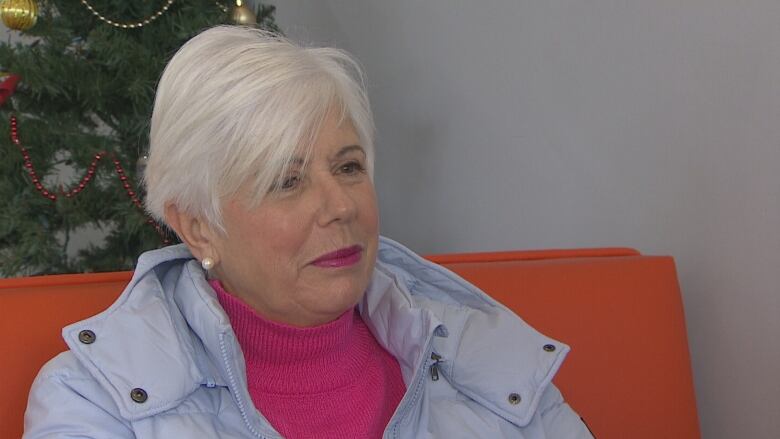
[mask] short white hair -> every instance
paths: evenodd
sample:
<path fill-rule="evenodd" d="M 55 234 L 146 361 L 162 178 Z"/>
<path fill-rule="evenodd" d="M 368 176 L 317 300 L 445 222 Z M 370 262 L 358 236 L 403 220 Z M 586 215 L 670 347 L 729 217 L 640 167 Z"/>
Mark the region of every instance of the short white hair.
<path fill-rule="evenodd" d="M 362 70 L 356 60 L 344 51 L 333 48 L 304 47 L 276 34 L 253 28 L 234 26 L 217 26 L 202 32 L 183 45 L 168 63 L 158 84 L 151 121 L 149 157 L 144 177 L 147 193 L 145 206 L 154 218 L 164 223 L 165 205 L 172 204 L 182 211 L 205 220 L 224 234 L 221 206 L 222 201 L 237 194 L 247 184 L 255 205 L 279 182 L 297 154 L 307 157 L 325 119 L 333 111 L 339 111 L 340 122 L 351 121 L 367 157 L 367 172 L 373 178 L 374 149 L 373 145 L 374 127 Z"/>

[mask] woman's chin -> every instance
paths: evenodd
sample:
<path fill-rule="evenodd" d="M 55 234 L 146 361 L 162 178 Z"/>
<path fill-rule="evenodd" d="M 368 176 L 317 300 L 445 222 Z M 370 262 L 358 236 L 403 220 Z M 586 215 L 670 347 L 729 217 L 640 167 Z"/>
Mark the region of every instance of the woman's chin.
<path fill-rule="evenodd" d="M 323 317 L 319 320 L 331 321 L 336 319 L 345 312 L 355 307 L 361 300 L 363 296 L 363 291 L 353 288 L 330 290 L 330 292 L 322 292 L 316 297 L 316 301 L 311 309 L 315 313 Z"/>

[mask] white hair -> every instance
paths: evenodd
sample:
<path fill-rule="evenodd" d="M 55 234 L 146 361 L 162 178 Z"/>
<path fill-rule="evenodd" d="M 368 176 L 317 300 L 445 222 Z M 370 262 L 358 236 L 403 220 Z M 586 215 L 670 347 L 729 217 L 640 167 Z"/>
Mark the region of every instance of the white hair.
<path fill-rule="evenodd" d="M 281 36 L 257 29 L 237 26 L 217 26 L 200 33 L 182 46 L 167 65 L 158 84 L 151 122 L 149 156 L 144 178 L 147 192 L 146 207 L 155 219 L 163 222 L 166 204 L 174 204 L 179 210 L 203 219 L 224 234 L 221 207 L 222 201 L 237 194 L 247 184 L 255 205 L 279 182 L 297 154 L 307 157 L 325 119 L 333 111 L 339 111 L 340 123 L 347 119 L 354 127 L 367 156 L 367 172 L 373 177 L 373 120 L 360 66 L 347 52 L 332 48 L 303 47 Z"/>

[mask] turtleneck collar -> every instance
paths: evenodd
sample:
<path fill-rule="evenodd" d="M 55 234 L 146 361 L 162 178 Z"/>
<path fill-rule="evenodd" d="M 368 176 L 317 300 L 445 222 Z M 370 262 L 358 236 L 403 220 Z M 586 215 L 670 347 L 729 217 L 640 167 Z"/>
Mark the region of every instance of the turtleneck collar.
<path fill-rule="evenodd" d="M 334 321 L 314 327 L 297 327 L 268 320 L 260 315 L 244 302 L 226 291 L 218 280 L 208 281 L 216 292 L 219 301 L 228 316 L 244 355 L 248 376 L 262 379 L 250 380 L 249 386 L 265 393 L 283 394 L 321 393 L 352 384 L 368 359 L 373 337 L 356 310 L 352 307 Z"/>

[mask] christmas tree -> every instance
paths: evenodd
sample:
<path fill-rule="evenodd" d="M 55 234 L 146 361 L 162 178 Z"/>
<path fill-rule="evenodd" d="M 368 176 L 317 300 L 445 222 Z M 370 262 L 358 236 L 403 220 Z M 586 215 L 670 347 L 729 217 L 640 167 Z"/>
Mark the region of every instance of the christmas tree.
<path fill-rule="evenodd" d="M 256 17 L 256 26 L 276 31 L 273 6 L 208 0 L 2 0 L 2 7 L 9 3 L 37 5 L 37 23 L 22 33 L 34 39 L 31 44 L 0 44 L 0 139 L 0 276 L 9 276 L 132 269 L 138 254 L 170 243 L 177 238 L 150 219 L 142 210 L 141 176 L 148 144 L 148 126 L 153 104 L 155 86 L 167 61 L 184 42 L 205 28 L 218 24 L 250 23 Z M 104 231 L 105 238 L 73 252 L 72 236 L 92 227 Z M 12 27 L 20 21 L 6 20 L 9 9 L 2 10 L 4 22 Z"/>

